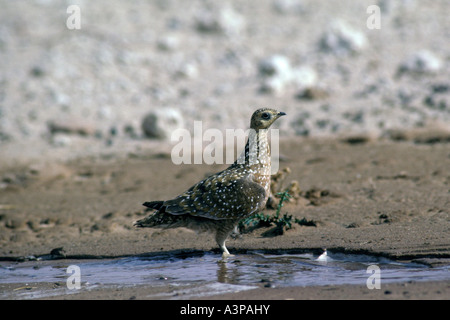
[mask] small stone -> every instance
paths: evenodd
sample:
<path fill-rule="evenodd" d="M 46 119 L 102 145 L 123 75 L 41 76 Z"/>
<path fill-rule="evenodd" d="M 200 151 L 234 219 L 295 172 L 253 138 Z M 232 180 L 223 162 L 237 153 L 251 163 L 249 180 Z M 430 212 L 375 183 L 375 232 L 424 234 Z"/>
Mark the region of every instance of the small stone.
<path fill-rule="evenodd" d="M 342 20 L 337 20 L 332 22 L 320 40 L 319 45 L 321 50 L 325 52 L 331 53 L 337 55 L 346 55 L 352 53 L 358 53 L 362 51 L 367 45 L 367 39 L 364 33 L 355 29 Z"/>
<path fill-rule="evenodd" d="M 284 14 L 295 14 L 302 13 L 306 10 L 305 9 L 304 5 L 301 0 L 275 0 L 273 3 L 273 8 L 277 13 Z"/>
<path fill-rule="evenodd" d="M 277 77 L 271 77 L 264 80 L 260 88 L 261 93 L 262 92 L 269 93 L 273 93 L 277 94 L 281 93 L 284 89 L 286 84 L 286 82 L 283 78 Z"/>
<path fill-rule="evenodd" d="M 439 84 L 435 84 L 431 86 L 433 93 L 445 93 L 450 91 L 450 86 L 449 84 L 441 83 L 437 83 Z"/>
<path fill-rule="evenodd" d="M 162 38 L 157 41 L 157 48 L 163 51 L 172 51 L 176 49 L 179 45 L 179 42 L 177 37 L 173 36 L 167 36 Z"/>
<path fill-rule="evenodd" d="M 291 82 L 292 78 L 292 69 L 288 58 L 284 56 L 280 55 L 274 55 L 262 60 L 259 64 L 258 69 L 260 74 L 263 78 L 261 88 L 260 87 L 261 92 L 274 93 L 279 93 L 283 91 L 287 85 Z"/>
<path fill-rule="evenodd" d="M 243 29 L 245 25 L 245 20 L 242 15 L 241 15 L 231 8 L 230 7 L 226 7 L 216 10 L 206 10 L 199 12 L 196 18 L 196 26 L 197 30 L 207 33 L 231 35 L 235 35 L 240 33 Z"/>
<path fill-rule="evenodd" d="M 291 72 L 291 66 L 288 58 L 284 56 L 280 55 L 274 55 L 262 60 L 259 64 L 259 73 L 264 76 L 277 76 L 288 77 Z"/>
<path fill-rule="evenodd" d="M 320 88 L 307 88 L 300 90 L 298 94 L 297 93 L 297 98 L 302 99 L 311 100 L 315 100 L 324 99 L 328 97 L 329 97 L 329 92 L 325 90 Z"/>
<path fill-rule="evenodd" d="M 170 139 L 173 131 L 179 128 L 183 127 L 184 122 L 181 113 L 176 109 L 168 108 L 161 109 L 155 110 L 146 115 L 143 120 L 141 126 L 142 130 L 146 137 L 150 138 L 163 139 Z"/>
<path fill-rule="evenodd" d="M 63 256 L 67 255 L 65 253 L 65 251 L 63 247 L 57 247 L 59 248 L 55 248 L 51 250 L 50 255 L 57 256 L 65 257 Z"/>
<path fill-rule="evenodd" d="M 300 66 L 292 69 L 289 59 L 285 56 L 281 55 L 273 55 L 261 61 L 258 66 L 259 73 L 262 77 L 262 84 L 260 90 L 263 92 L 276 93 L 280 93 L 288 86 L 295 86 L 297 89 L 302 90 L 316 85 L 318 79 L 317 74 L 313 68 L 306 66 Z"/>
<path fill-rule="evenodd" d="M 41 77 L 45 75 L 45 71 L 39 66 L 35 66 L 30 70 L 30 74 L 35 77 Z"/>
<path fill-rule="evenodd" d="M 399 73 L 409 72 L 414 73 L 436 73 L 441 69 L 443 64 L 441 60 L 435 55 L 431 52 L 427 50 L 423 50 L 413 54 L 406 58 L 404 62 L 400 65 L 399 69 Z"/>
<path fill-rule="evenodd" d="M 312 68 L 308 66 L 302 66 L 294 69 L 291 76 L 293 81 L 300 90 L 313 87 L 317 84 L 318 78 L 316 71 Z"/>
<path fill-rule="evenodd" d="M 68 146 L 72 144 L 72 139 L 69 135 L 61 133 L 57 133 L 59 134 L 52 135 L 50 142 L 53 146 L 58 147 L 63 147 Z"/>
<path fill-rule="evenodd" d="M 359 228 L 360 226 L 357 222 L 353 222 L 349 224 L 345 227 L 348 228 Z"/>
<path fill-rule="evenodd" d="M 95 133 L 95 126 L 84 121 L 71 119 L 67 119 L 63 120 L 53 120 L 48 122 L 48 128 L 51 134 L 61 133 L 68 134 L 72 134 L 84 136 L 93 136 Z"/>
<path fill-rule="evenodd" d="M 11 229 L 18 229 L 24 226 L 25 225 L 25 221 L 23 219 L 17 218 L 11 218 L 5 221 L 5 227 Z"/>
<path fill-rule="evenodd" d="M 113 118 L 114 114 L 113 110 L 108 106 L 101 106 L 97 112 L 97 117 L 102 120 L 107 119 L 109 120 Z"/>
<path fill-rule="evenodd" d="M 198 73 L 198 69 L 196 65 L 192 63 L 186 63 L 182 65 L 181 66 L 176 72 L 176 75 L 181 77 L 186 78 L 192 79 L 197 77 Z"/>
<path fill-rule="evenodd" d="M 123 129 L 125 134 L 127 135 L 131 138 L 136 139 L 139 137 L 137 131 L 136 133 L 135 127 L 131 124 L 125 124 Z"/>

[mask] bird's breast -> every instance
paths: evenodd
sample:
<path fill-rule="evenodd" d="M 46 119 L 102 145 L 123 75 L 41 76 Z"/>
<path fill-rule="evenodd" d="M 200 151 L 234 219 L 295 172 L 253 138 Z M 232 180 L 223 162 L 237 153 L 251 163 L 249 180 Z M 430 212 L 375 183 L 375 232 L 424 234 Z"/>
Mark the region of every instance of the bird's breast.
<path fill-rule="evenodd" d="M 271 169 L 270 164 L 270 163 L 265 165 L 259 166 L 260 167 L 252 172 L 254 172 L 255 182 L 261 185 L 265 190 L 265 200 L 266 202 L 270 193 Z"/>

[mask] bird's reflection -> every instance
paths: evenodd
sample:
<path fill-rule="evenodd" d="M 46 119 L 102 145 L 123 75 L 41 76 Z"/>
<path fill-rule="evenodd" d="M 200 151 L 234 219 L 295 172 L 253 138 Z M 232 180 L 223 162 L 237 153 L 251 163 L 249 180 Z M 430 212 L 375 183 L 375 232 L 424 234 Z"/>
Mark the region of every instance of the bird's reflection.
<path fill-rule="evenodd" d="M 240 261 L 234 258 L 236 257 L 225 257 L 217 261 L 218 268 L 217 269 L 217 281 L 221 283 L 236 284 L 241 276 L 241 272 L 240 272 L 238 264 L 235 263 Z"/>

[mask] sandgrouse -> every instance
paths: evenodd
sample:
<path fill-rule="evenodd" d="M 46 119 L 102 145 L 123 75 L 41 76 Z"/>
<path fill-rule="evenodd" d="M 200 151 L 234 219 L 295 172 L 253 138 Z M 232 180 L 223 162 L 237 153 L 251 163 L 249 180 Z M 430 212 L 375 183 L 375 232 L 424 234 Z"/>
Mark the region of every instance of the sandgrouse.
<path fill-rule="evenodd" d="M 240 221 L 259 211 L 263 210 L 270 193 L 270 183 L 271 165 L 269 144 L 267 135 L 268 129 L 274 121 L 286 114 L 269 108 L 263 108 L 255 111 L 251 118 L 250 129 L 245 149 L 239 158 L 225 170 L 210 176 L 199 182 L 180 195 L 171 200 L 144 202 L 144 206 L 155 210 L 151 215 L 134 223 L 136 227 L 165 228 L 186 227 L 198 232 L 210 232 L 215 233 L 215 239 L 222 251 L 224 256 L 230 255 L 225 245 L 226 240 Z"/>

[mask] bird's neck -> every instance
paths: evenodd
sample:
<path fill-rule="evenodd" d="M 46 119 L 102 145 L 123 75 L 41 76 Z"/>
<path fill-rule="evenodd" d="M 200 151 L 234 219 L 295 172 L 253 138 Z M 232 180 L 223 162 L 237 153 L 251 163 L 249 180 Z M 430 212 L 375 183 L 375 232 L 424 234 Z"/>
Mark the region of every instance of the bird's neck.
<path fill-rule="evenodd" d="M 258 130 L 250 129 L 248 139 L 244 150 L 240 156 L 235 162 L 234 165 L 242 165 L 248 167 L 268 167 L 270 170 L 270 150 L 268 138 L 268 129 L 260 129 Z"/>

